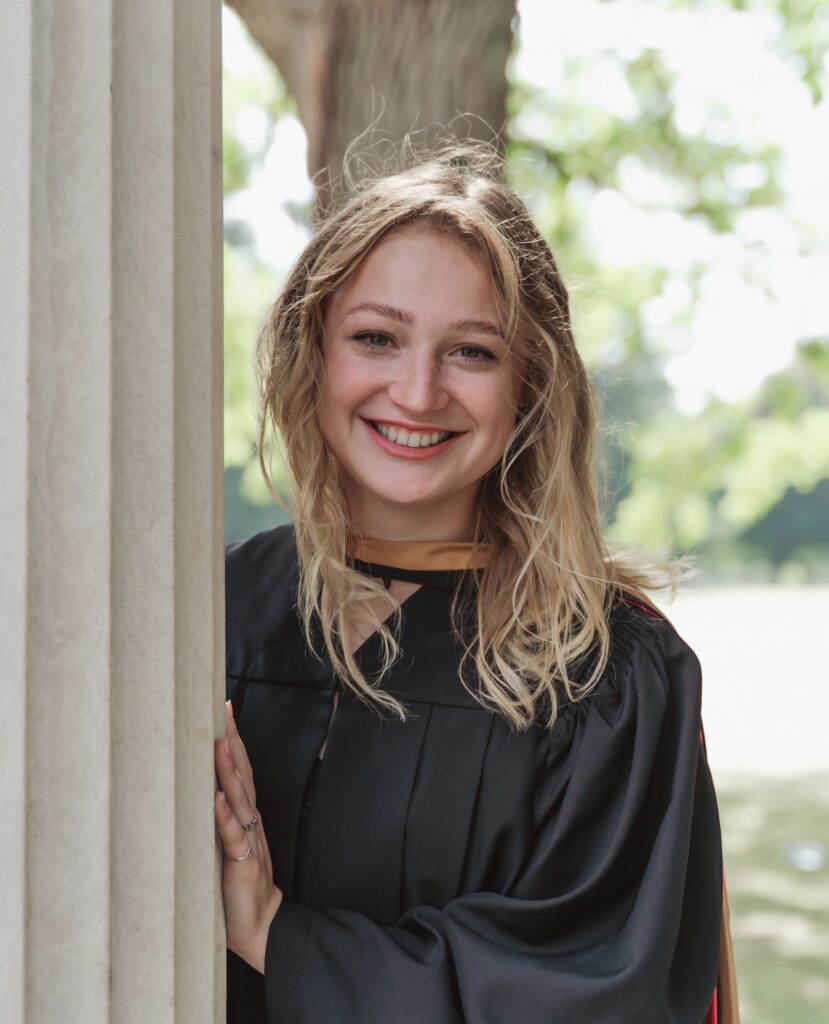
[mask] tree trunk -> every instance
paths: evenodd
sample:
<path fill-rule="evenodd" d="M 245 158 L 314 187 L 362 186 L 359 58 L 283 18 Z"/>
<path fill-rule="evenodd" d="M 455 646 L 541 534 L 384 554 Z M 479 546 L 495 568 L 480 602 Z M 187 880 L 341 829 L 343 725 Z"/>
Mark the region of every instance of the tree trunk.
<path fill-rule="evenodd" d="M 463 136 L 490 138 L 504 128 L 506 95 L 505 66 L 510 49 L 517 0 L 226 0 L 241 16 L 255 40 L 275 63 L 296 103 L 308 137 L 308 171 L 317 182 L 319 203 L 325 209 L 330 199 L 330 182 L 341 174 L 346 147 L 382 113 L 377 127 L 384 138 L 399 141 L 407 131 L 426 129 L 420 140 L 461 113 L 475 115 L 457 130 Z"/>

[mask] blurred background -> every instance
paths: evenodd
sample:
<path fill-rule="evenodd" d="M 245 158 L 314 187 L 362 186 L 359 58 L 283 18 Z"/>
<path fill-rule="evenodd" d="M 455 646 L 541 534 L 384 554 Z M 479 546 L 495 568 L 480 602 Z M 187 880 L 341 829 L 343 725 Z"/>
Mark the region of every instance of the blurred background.
<path fill-rule="evenodd" d="M 229 0 L 224 9 L 225 360 L 226 538 L 240 538 L 284 520 L 261 482 L 256 458 L 251 355 L 260 323 L 309 234 L 313 203 L 328 203 L 327 174 L 340 172 L 345 146 L 383 110 L 378 129 L 389 139 L 469 111 L 503 132 L 508 151 L 508 181 L 524 199 L 557 255 L 572 298 L 577 341 L 603 399 L 608 534 L 616 544 L 696 553 L 701 573 L 669 604 L 655 597 L 700 658 L 704 673 L 703 719 L 720 806 L 742 1013 L 746 1024 L 810 1024 L 829 1020 L 829 215 L 829 5 L 816 0 L 529 0 L 278 0 Z M 487 132 L 469 120 L 469 134 Z"/>

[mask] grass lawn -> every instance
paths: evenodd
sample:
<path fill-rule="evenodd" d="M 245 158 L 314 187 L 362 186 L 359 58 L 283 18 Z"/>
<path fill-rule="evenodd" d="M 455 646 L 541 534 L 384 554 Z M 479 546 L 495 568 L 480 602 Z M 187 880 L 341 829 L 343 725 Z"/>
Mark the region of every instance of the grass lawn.
<path fill-rule="evenodd" d="M 730 900 L 734 946 L 743 1024 L 826 1024 L 829 1020 L 829 775 L 811 775 L 793 779 L 746 777 L 715 778 L 722 825 L 726 878 Z"/>

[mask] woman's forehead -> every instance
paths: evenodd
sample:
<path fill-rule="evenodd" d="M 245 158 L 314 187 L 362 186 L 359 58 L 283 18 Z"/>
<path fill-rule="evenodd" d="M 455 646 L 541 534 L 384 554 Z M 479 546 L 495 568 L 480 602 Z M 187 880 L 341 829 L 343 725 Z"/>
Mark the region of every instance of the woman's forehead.
<path fill-rule="evenodd" d="M 494 291 L 488 273 L 466 244 L 449 232 L 417 224 L 396 229 L 370 250 L 357 269 L 330 297 L 327 309 L 338 321 L 358 308 L 381 315 L 381 307 L 402 311 L 410 323 L 422 316 L 452 307 L 453 318 L 497 322 Z"/>

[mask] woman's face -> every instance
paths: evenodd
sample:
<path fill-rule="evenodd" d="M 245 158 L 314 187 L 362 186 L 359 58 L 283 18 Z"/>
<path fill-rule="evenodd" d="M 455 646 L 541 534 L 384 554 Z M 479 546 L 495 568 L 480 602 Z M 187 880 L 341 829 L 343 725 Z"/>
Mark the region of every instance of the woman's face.
<path fill-rule="evenodd" d="M 323 350 L 325 370 L 319 420 L 325 442 L 343 466 L 347 501 L 354 522 L 365 536 L 396 539 L 470 540 L 479 481 L 500 460 L 515 422 L 519 383 L 511 358 L 499 333 L 491 286 L 485 271 L 456 237 L 424 225 L 409 225 L 394 232 L 372 250 L 354 277 L 332 296 L 325 314 Z"/>

